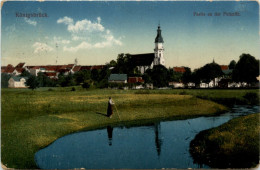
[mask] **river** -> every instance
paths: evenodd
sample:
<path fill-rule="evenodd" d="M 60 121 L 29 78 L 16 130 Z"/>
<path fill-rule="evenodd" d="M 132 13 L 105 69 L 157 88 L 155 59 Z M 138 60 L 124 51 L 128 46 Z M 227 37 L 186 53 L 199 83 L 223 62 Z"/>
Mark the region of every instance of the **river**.
<path fill-rule="evenodd" d="M 47 147 L 39 151 L 35 155 L 35 160 L 39 168 L 46 169 L 71 169 L 75 168 L 98 169 L 117 169 L 121 168 L 134 169 L 141 169 L 182 168 L 211 168 L 205 165 L 199 165 L 195 163 L 189 152 L 189 145 L 191 141 L 200 131 L 219 126 L 220 125 L 236 117 L 259 112 L 259 106 L 234 106 L 230 111 L 219 116 L 207 117 L 201 117 L 184 120 L 180 120 L 156 122 L 147 126 L 133 127 L 108 127 L 104 129 L 74 133 L 60 138 Z"/>

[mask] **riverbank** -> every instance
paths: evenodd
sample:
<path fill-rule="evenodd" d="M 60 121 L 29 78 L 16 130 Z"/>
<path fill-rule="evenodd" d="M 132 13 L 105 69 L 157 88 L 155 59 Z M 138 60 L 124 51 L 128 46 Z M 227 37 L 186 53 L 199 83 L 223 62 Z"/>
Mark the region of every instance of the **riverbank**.
<path fill-rule="evenodd" d="M 259 126 L 260 126 L 259 119 L 260 113 L 256 113 L 258 114 L 254 114 L 233 119 L 226 123 L 216 128 L 211 129 L 200 132 L 190 143 L 190 152 L 197 163 L 204 164 L 208 165 L 213 168 L 249 168 L 256 167 L 259 162 L 259 135 L 260 131 Z"/>
<path fill-rule="evenodd" d="M 236 98 L 243 100 L 243 96 L 248 93 L 258 91 L 256 90 L 194 90 L 190 89 L 182 90 L 109 90 L 105 89 L 101 90 L 84 90 L 79 87 L 75 87 L 76 91 L 71 91 L 71 88 L 41 88 L 34 91 L 27 89 L 2 89 L 2 139 L 1 143 L 2 147 L 2 161 L 5 166 L 12 168 L 37 168 L 34 159 L 34 155 L 38 150 L 47 146 L 54 141 L 59 138 L 70 133 L 82 130 L 96 129 L 108 125 L 136 125 L 145 123 L 149 123 L 149 121 L 171 119 L 184 119 L 202 116 L 212 116 L 227 110 L 227 108 L 219 104 L 207 100 L 201 99 L 207 96 L 212 98 L 220 96 L 223 98 Z M 116 104 L 117 112 L 115 108 L 112 120 L 106 117 L 106 108 L 109 95 L 111 96 Z"/>

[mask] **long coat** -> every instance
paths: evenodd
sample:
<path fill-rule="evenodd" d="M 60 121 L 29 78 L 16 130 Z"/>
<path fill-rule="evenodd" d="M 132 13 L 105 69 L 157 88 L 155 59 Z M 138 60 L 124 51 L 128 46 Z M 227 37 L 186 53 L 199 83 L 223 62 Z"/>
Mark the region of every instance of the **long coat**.
<path fill-rule="evenodd" d="M 108 102 L 107 115 L 108 117 L 112 115 L 113 113 L 113 109 L 111 104 L 110 101 Z"/>

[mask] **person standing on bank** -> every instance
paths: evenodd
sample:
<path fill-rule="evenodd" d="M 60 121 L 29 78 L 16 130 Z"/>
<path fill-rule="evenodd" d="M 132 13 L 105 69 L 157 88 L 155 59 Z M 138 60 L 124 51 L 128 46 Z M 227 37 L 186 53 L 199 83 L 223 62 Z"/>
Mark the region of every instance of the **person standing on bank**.
<path fill-rule="evenodd" d="M 111 118 L 112 118 L 113 110 L 112 105 L 114 105 L 114 104 L 111 97 L 109 97 L 108 105 L 107 112 L 107 116 Z"/>

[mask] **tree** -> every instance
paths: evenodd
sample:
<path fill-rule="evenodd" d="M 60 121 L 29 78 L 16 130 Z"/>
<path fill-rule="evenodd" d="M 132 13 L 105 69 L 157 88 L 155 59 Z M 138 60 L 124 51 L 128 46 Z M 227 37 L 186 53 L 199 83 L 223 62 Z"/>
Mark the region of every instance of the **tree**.
<path fill-rule="evenodd" d="M 75 83 L 78 85 L 84 82 L 85 81 L 90 79 L 90 74 L 91 76 L 90 71 L 86 70 L 81 70 L 83 71 L 76 72 L 73 76 Z"/>
<path fill-rule="evenodd" d="M 83 88 L 87 89 L 91 86 L 90 85 L 87 81 L 83 83 L 82 86 Z"/>
<path fill-rule="evenodd" d="M 164 87 L 168 86 L 168 69 L 166 68 L 162 65 L 157 65 L 153 67 L 151 74 L 152 81 L 154 86 L 159 87 Z"/>
<path fill-rule="evenodd" d="M 220 66 L 214 62 L 209 64 L 204 65 L 201 69 L 197 70 L 200 72 L 198 72 L 201 80 L 205 83 L 209 84 L 213 79 L 214 83 L 214 87 L 215 85 L 215 78 L 219 77 L 223 75 L 223 73 Z"/>
<path fill-rule="evenodd" d="M 234 60 L 232 60 L 229 65 L 228 64 L 229 69 L 234 69 L 236 65 L 236 61 Z"/>
<path fill-rule="evenodd" d="M 97 69 L 93 69 L 92 71 L 91 69 L 91 79 L 94 81 L 98 81 L 99 77 L 99 73 Z"/>
<path fill-rule="evenodd" d="M 195 69 L 191 74 L 191 82 L 193 82 L 197 88 L 198 86 L 199 88 L 200 81 L 201 83 L 201 77 L 200 79 L 201 75 L 200 77 L 201 73 L 201 68 L 197 69 Z"/>
<path fill-rule="evenodd" d="M 184 74 L 177 72 L 176 72 L 171 68 L 170 67 L 168 71 L 169 75 L 168 73 L 168 79 L 169 81 L 180 82 L 182 79 L 182 75 Z"/>
<path fill-rule="evenodd" d="M 112 73 L 127 74 L 130 76 L 134 76 L 136 72 L 135 66 L 133 62 L 132 58 L 130 54 L 124 54 L 122 53 L 118 55 L 116 65 L 114 69 L 113 68 Z M 111 60 L 110 64 L 112 62 Z"/>
<path fill-rule="evenodd" d="M 38 86 L 39 88 L 39 83 L 36 76 L 32 75 L 27 79 L 26 84 L 28 87 L 29 85 L 29 88 L 33 90 L 37 88 Z"/>
<path fill-rule="evenodd" d="M 41 72 L 39 72 L 37 78 L 37 79 L 39 83 L 39 87 L 52 87 L 56 86 L 56 82 L 55 81 L 51 79 L 43 73 Z"/>
<path fill-rule="evenodd" d="M 25 69 L 21 74 L 20 76 L 23 77 L 30 77 L 31 74 L 27 71 Z"/>
<path fill-rule="evenodd" d="M 1 76 L 1 87 L 3 88 L 7 88 L 8 86 L 8 82 L 11 77 L 11 75 L 6 73 L 2 73 Z"/>
<path fill-rule="evenodd" d="M 259 76 L 259 60 L 256 60 L 255 57 L 254 57 L 249 54 L 242 54 L 233 71 L 232 75 L 232 79 L 236 82 L 245 82 L 249 85 L 254 82 L 258 82 L 257 81 L 256 77 Z"/>
<path fill-rule="evenodd" d="M 185 67 L 185 71 L 182 76 L 182 81 L 184 85 L 185 83 L 186 88 L 188 84 L 188 83 L 192 81 L 191 74 L 192 76 L 191 69 L 189 67 Z"/>
<path fill-rule="evenodd" d="M 58 81 L 59 85 L 63 87 L 69 86 L 73 86 L 77 84 L 76 83 L 74 79 L 72 74 L 70 72 L 68 75 L 60 74 L 58 77 L 59 80 Z"/>

